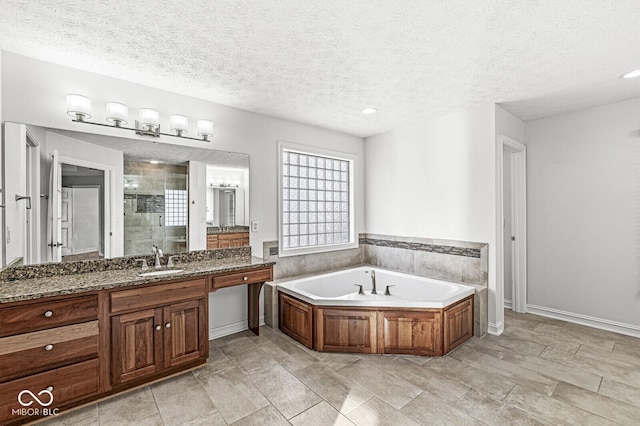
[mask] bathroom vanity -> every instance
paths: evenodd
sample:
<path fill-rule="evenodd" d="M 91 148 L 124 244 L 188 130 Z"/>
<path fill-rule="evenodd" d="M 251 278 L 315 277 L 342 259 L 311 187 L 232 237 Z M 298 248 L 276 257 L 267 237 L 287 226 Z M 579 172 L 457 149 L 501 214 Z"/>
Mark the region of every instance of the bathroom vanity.
<path fill-rule="evenodd" d="M 248 256 L 181 262 L 179 272 L 162 276 L 141 276 L 139 267 L 32 278 L 0 282 L 0 424 L 18 424 L 35 420 L 20 402 L 34 401 L 29 394 L 18 395 L 26 389 L 46 404 L 51 396 L 53 402 L 48 408 L 63 411 L 90 401 L 173 375 L 206 363 L 208 355 L 208 293 L 231 286 L 248 285 L 249 329 L 259 334 L 259 293 L 264 282 L 272 280 L 272 263 Z"/>

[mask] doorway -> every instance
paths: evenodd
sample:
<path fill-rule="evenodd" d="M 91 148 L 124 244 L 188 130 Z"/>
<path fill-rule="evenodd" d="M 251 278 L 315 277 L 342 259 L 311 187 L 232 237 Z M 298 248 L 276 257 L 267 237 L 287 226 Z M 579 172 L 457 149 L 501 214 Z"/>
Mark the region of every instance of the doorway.
<path fill-rule="evenodd" d="M 526 248 L 526 146 L 520 142 L 500 134 L 502 154 L 501 217 L 500 237 L 498 241 L 501 245 L 501 261 L 502 267 L 498 270 L 502 278 L 503 288 L 504 308 L 521 313 L 525 313 L 527 304 Z"/>

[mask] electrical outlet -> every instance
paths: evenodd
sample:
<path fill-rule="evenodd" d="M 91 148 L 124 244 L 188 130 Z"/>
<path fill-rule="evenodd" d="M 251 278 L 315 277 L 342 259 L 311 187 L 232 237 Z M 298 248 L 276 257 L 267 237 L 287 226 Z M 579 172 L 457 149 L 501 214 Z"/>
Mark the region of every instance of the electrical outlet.
<path fill-rule="evenodd" d="M 254 232 L 258 232 L 259 228 L 259 222 L 256 220 L 252 221 L 251 222 L 251 231 Z"/>

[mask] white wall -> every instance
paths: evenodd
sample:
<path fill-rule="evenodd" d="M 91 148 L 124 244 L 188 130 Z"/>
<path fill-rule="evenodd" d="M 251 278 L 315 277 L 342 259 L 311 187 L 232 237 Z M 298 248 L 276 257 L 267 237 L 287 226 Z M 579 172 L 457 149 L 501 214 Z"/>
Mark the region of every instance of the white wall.
<path fill-rule="evenodd" d="M 419 237 L 489 243 L 489 323 L 495 328 L 502 323 L 502 312 L 496 311 L 496 256 L 495 251 L 496 229 L 496 158 L 495 105 L 488 104 L 474 109 L 453 114 L 366 139 L 366 214 L 367 232 L 376 234 Z"/>
<path fill-rule="evenodd" d="M 130 123 L 134 120 L 140 107 L 154 107 L 161 112 L 161 127 L 168 128 L 168 114 L 180 113 L 190 117 L 193 128 L 196 119 L 209 118 L 214 122 L 215 132 L 212 143 L 184 141 L 169 137 L 158 138 L 158 148 L 163 142 L 250 154 L 250 219 L 259 221 L 260 231 L 251 233 L 251 242 L 254 255 L 262 257 L 262 241 L 277 240 L 277 159 L 276 142 L 282 140 L 350 153 L 362 159 L 364 155 L 364 145 L 361 138 L 286 120 L 261 115 L 149 87 L 3 52 L 2 63 L 2 99 L 4 120 L 51 127 L 119 136 L 136 137 L 132 132 L 73 123 L 66 113 L 66 93 L 82 93 L 93 100 L 93 120 L 104 123 L 105 105 L 107 101 L 121 101 L 130 107 Z M 221 290 L 211 295 L 210 327 L 223 327 L 246 322 L 246 289 L 242 286 L 238 288 Z M 356 180 L 356 233 L 364 232 L 364 167 L 360 163 Z M 190 134 L 195 134 L 195 129 L 191 129 Z"/>
<path fill-rule="evenodd" d="M 610 105 L 538 120 L 527 123 L 528 175 L 528 303 L 535 306 L 588 317 L 627 324 L 635 328 L 636 335 L 640 335 L 640 98 Z"/>

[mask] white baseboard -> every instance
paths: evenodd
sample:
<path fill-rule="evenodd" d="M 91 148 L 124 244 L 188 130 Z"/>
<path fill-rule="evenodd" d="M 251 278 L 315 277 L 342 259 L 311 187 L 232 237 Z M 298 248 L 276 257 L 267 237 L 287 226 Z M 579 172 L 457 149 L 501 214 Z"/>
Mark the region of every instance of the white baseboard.
<path fill-rule="evenodd" d="M 585 315 L 564 311 L 546 307 L 528 304 L 527 307 L 527 312 L 533 314 L 563 320 L 569 322 L 587 326 L 630 336 L 640 338 L 640 326 L 633 325 Z"/>
<path fill-rule="evenodd" d="M 209 340 L 213 340 L 222 337 L 232 334 L 240 332 L 248 329 L 248 320 L 245 320 L 237 322 L 218 327 L 212 328 L 209 331 Z M 259 326 L 265 325 L 264 317 L 260 317 L 259 322 Z"/>
<path fill-rule="evenodd" d="M 509 300 L 505 299 L 504 302 L 504 308 L 512 310 L 512 300 Z"/>
<path fill-rule="evenodd" d="M 500 322 L 496 324 L 494 323 L 489 323 L 487 332 L 490 334 L 499 336 L 503 333 L 504 329 L 504 322 Z"/>

